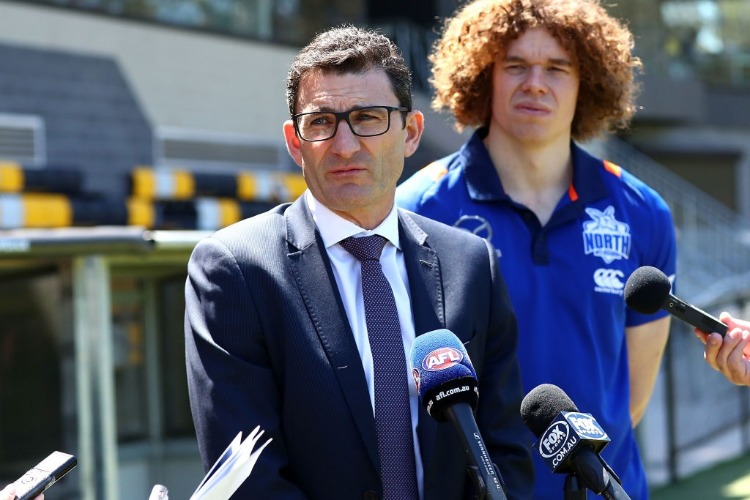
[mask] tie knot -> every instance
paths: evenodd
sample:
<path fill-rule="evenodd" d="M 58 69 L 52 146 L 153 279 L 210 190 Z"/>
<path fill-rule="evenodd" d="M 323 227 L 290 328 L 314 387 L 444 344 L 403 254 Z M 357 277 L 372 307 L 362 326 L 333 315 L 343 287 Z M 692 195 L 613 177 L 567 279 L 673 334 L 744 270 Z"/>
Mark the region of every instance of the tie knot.
<path fill-rule="evenodd" d="M 372 235 L 370 236 L 356 238 L 352 237 L 344 239 L 340 243 L 348 252 L 361 262 L 368 260 L 374 260 L 379 261 L 383 248 L 388 240 L 380 235 Z"/>

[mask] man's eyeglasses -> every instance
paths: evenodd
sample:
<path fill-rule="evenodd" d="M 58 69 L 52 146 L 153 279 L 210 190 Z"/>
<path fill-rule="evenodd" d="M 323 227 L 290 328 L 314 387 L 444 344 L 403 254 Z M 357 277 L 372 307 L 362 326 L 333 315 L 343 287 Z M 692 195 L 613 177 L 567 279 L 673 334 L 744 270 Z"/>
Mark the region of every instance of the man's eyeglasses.
<path fill-rule="evenodd" d="M 394 110 L 404 113 L 404 119 L 409 109 L 405 107 L 379 106 L 371 106 L 340 112 L 310 112 L 291 115 L 297 134 L 302 140 L 310 142 L 323 141 L 335 136 L 339 123 L 343 120 L 348 124 L 353 134 L 362 137 L 370 137 L 384 134 L 390 129 L 391 114 Z"/>

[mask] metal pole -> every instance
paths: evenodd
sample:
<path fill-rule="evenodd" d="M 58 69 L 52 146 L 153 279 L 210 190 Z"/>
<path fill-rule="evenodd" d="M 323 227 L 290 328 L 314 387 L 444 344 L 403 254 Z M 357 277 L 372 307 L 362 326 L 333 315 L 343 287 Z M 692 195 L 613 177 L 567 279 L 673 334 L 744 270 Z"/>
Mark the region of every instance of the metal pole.
<path fill-rule="evenodd" d="M 87 403 L 92 407 L 91 421 L 79 431 L 85 433 L 90 430 L 95 437 L 93 443 L 87 443 L 85 448 L 87 456 L 81 456 L 81 461 L 101 462 L 97 471 L 96 482 L 100 485 L 101 495 L 108 500 L 118 500 L 119 494 L 117 440 L 113 351 L 113 337 L 109 269 L 105 258 L 97 254 L 76 258 L 74 266 L 78 288 L 76 292 L 76 324 L 81 326 L 81 348 L 89 350 L 86 354 L 89 373 L 88 389 L 91 395 Z M 79 439 L 86 440 L 85 436 Z"/>
<path fill-rule="evenodd" d="M 90 320 L 86 291 L 85 267 L 83 258 L 73 258 L 74 329 L 77 412 L 78 462 L 79 486 L 82 500 L 96 500 L 95 453 L 93 434 L 94 419 L 93 415 L 92 388 L 93 359 L 90 355 L 89 332 L 93 329 Z"/>

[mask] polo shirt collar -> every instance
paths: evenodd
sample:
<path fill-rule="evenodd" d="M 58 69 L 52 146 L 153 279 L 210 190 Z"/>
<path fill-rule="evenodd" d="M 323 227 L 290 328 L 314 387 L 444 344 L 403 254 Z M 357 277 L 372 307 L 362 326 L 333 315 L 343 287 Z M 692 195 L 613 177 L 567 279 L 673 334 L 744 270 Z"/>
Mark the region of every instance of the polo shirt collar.
<path fill-rule="evenodd" d="M 483 141 L 489 130 L 484 127 L 474 132 L 467 143 L 458 151 L 463 170 L 469 195 L 475 201 L 511 201 L 504 189 Z M 571 147 L 573 167 L 573 175 L 572 190 L 568 191 L 571 196 L 571 201 L 579 200 L 585 204 L 608 196 L 608 190 L 602 176 L 605 172 L 602 161 L 592 156 L 571 140 Z"/>

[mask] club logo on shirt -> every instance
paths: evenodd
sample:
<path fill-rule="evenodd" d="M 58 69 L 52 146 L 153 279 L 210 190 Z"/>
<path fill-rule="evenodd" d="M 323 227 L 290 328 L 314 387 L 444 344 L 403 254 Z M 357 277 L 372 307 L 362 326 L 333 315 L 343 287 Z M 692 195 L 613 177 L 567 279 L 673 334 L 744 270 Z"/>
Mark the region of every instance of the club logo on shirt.
<path fill-rule="evenodd" d="M 486 240 L 492 242 L 493 234 L 492 226 L 488 220 L 478 215 L 462 215 L 453 225 L 454 227 L 465 230 Z M 502 256 L 499 248 L 495 248 L 498 257 Z"/>
<path fill-rule="evenodd" d="M 583 239 L 585 255 L 592 254 L 603 259 L 608 264 L 616 260 L 629 258 L 631 243 L 630 228 L 628 224 L 618 221 L 614 214 L 615 210 L 613 206 L 608 206 L 603 212 L 593 208 L 586 208 L 585 210 L 592 220 L 583 223 Z"/>
<path fill-rule="evenodd" d="M 454 223 L 454 227 L 462 229 L 491 241 L 493 234 L 491 225 L 487 219 L 477 215 L 463 215 Z"/>
<path fill-rule="evenodd" d="M 602 293 L 609 293 L 622 296 L 625 284 L 623 283 L 624 273 L 617 269 L 600 268 L 595 271 L 593 277 L 596 287 L 595 285 L 594 291 Z"/>

